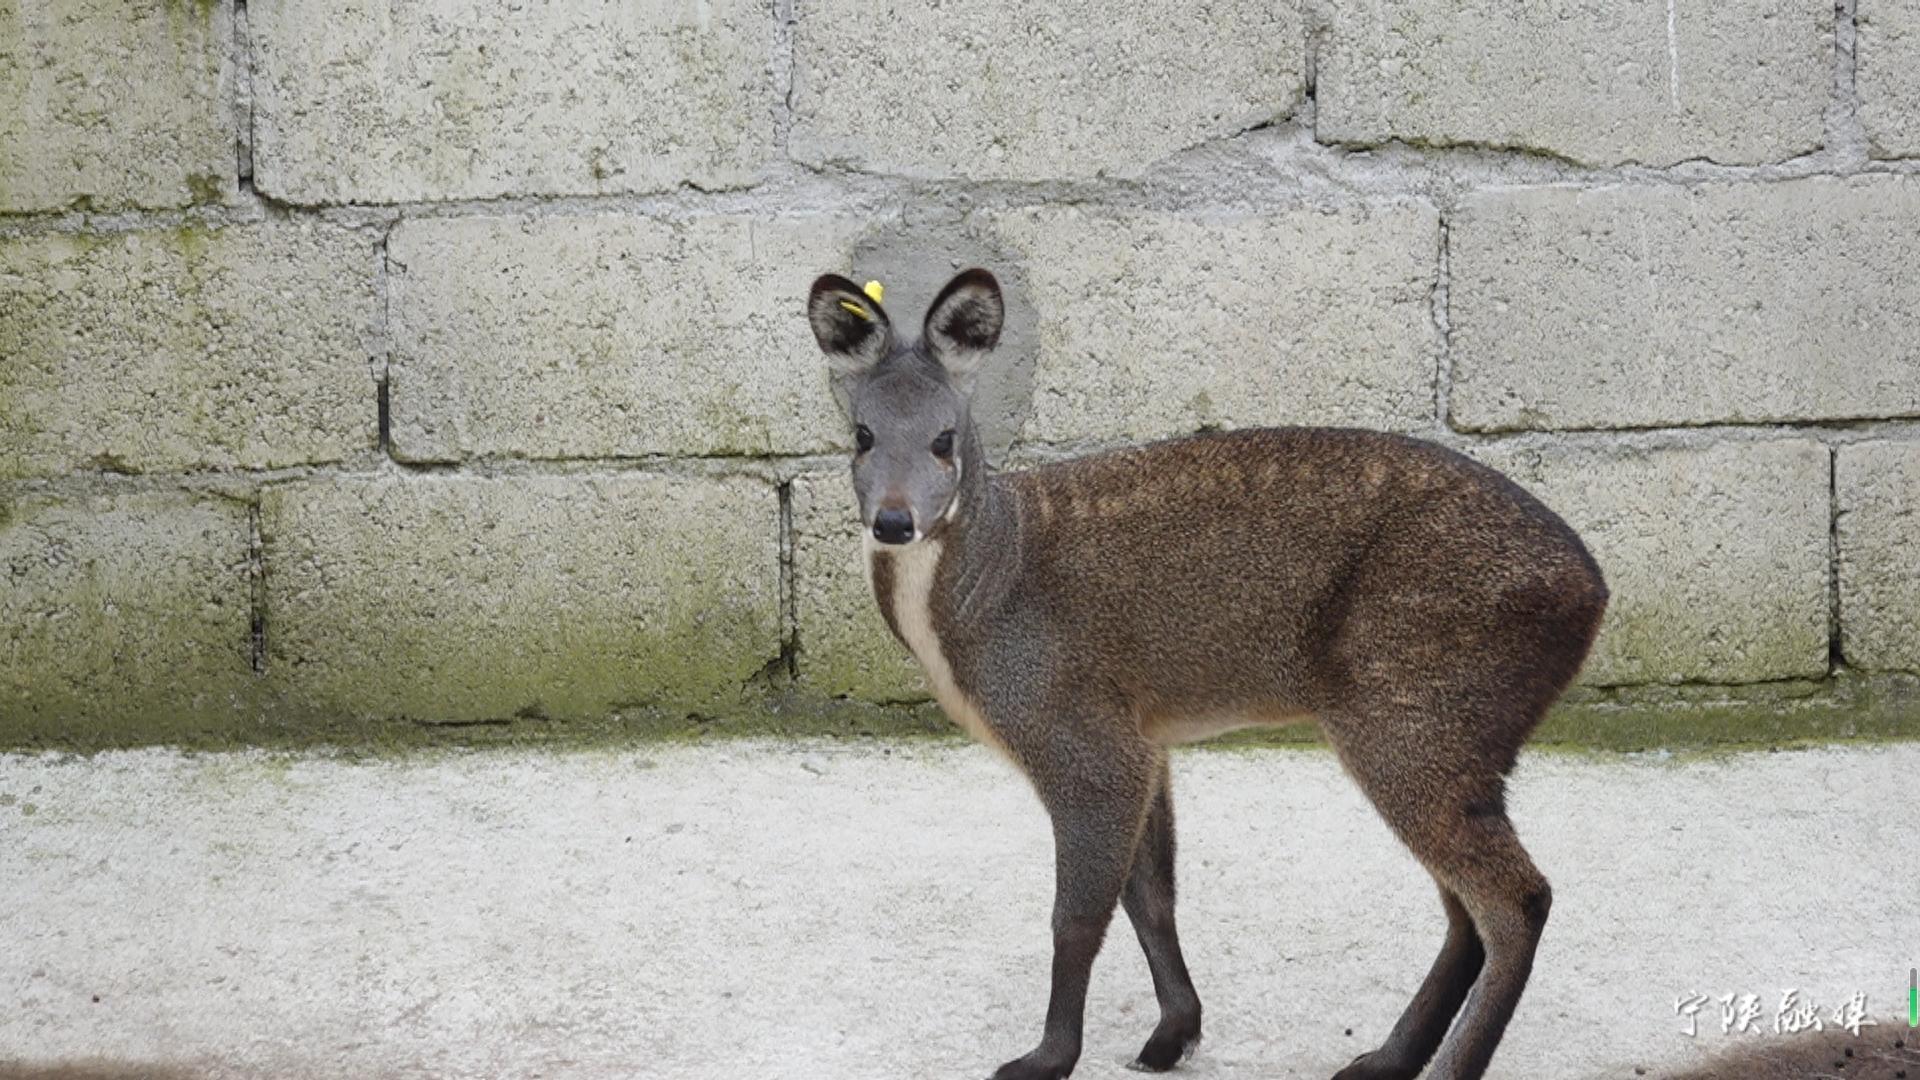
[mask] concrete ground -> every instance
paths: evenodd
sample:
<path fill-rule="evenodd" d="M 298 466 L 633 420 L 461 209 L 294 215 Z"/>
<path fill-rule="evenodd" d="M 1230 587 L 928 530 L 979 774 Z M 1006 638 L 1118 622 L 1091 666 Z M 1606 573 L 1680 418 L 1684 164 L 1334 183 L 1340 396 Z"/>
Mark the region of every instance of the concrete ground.
<path fill-rule="evenodd" d="M 1043 814 L 1024 783 L 982 749 L 939 745 L 734 744 L 601 752 L 477 751 L 364 762 L 328 756 L 124 754 L 0 758 L 0 1060 L 180 1065 L 189 1075 L 345 1077 L 972 1078 L 1032 1045 L 1045 1007 L 1052 846 Z M 1781 992 L 1794 987 L 1828 1011 L 1859 990 L 1880 1024 L 1903 1024 L 1908 968 L 1920 959 L 1920 884 L 1913 861 L 1920 744 L 1739 755 L 1698 761 L 1530 754 L 1515 775 L 1512 811 L 1558 897 L 1534 979 L 1491 1074 L 1516 1079 L 1654 1074 L 1757 1035 L 1722 1035 L 1719 1003 L 1707 1002 L 1689 1039 L 1676 997 L 1755 993 L 1770 1028 Z M 1384 1035 L 1438 947 L 1444 923 L 1431 887 L 1324 751 L 1192 751 L 1176 758 L 1184 942 L 1206 1009 L 1206 1040 L 1186 1070 L 1191 1077 L 1324 1077 Z M 1157 1014 L 1132 934 L 1117 926 L 1096 971 L 1080 1078 L 1119 1077 Z"/>

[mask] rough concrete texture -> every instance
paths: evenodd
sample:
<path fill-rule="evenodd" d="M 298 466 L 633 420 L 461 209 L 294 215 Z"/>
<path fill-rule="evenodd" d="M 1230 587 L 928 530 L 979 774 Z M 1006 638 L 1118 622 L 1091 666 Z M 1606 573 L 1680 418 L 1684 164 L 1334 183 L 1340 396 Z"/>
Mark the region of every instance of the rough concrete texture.
<path fill-rule="evenodd" d="M 454 739 L 420 723 L 450 686 L 452 717 L 543 716 L 556 694 L 585 722 L 491 724 L 473 735 L 899 730 L 919 678 L 875 622 L 833 475 L 848 437 L 800 312 L 807 278 L 826 269 L 885 280 L 904 333 L 952 271 L 976 262 L 1000 273 L 1013 302 L 976 411 L 994 459 L 1018 464 L 1199 429 L 1316 422 L 1412 431 L 1470 451 L 1595 463 L 1620 491 L 1551 466 L 1617 559 L 1615 615 L 1586 704 L 1628 716 L 1563 731 L 1661 731 L 1629 694 L 1783 687 L 1777 710 L 1736 702 L 1686 733 L 1755 730 L 1780 739 L 1890 727 L 1912 698 L 1880 695 L 1862 721 L 1840 645 L 1834 518 L 1812 529 L 1811 453 L 1785 462 L 1757 442 L 1920 441 L 1920 157 L 1911 158 L 1915 0 L 1470 4 L 1227 0 L 1202 5 L 966 0 L 872 6 L 845 0 L 704 0 L 690 4 L 488 3 L 483 0 L 0 0 L 0 496 L 79 506 L 106 492 L 215 491 L 245 499 L 288 482 L 367 493 L 430 478 L 464 492 L 559 488 L 643 470 L 701 491 L 718 475 L 794 484 L 782 514 L 755 499 L 716 546 L 656 513 L 633 543 L 720 589 L 732 572 L 749 584 L 740 643 L 681 634 L 598 559 L 630 521 L 592 499 L 551 516 L 592 526 L 581 549 L 526 509 L 506 526 L 573 574 L 554 583 L 501 557 L 468 565 L 448 543 L 491 549 L 469 504 L 419 503 L 391 529 L 343 494 L 324 536 L 353 538 L 351 578 L 322 558 L 254 589 L 281 602 L 252 710 L 197 740 Z M 634 638 L 601 636 L 581 656 L 521 631 L 565 622 L 578 594 L 589 626 L 633 628 L 629 599 L 663 627 L 651 669 L 629 663 Z M 493 578 L 476 598 L 432 592 L 472 568 Z M 1868 582 L 1856 561 L 1857 596 L 1906 596 L 1904 581 Z M 147 739 L 145 720 L 70 745 Z"/>
<path fill-rule="evenodd" d="M 792 155 L 802 163 L 916 177 L 1035 180 L 1133 175 L 1173 152 L 1279 119 L 1292 111 L 1304 95 L 1304 29 L 1298 3 L 1221 0 L 1201 14 L 1177 0 L 1139 0 L 1121 16 L 1100 0 L 1075 0 L 1039 6 L 1015 0 L 984 0 L 878 9 L 859 0 L 800 0 L 795 4 Z"/>
<path fill-rule="evenodd" d="M 1431 419 L 1438 338 L 1431 315 L 1439 239 L 1438 215 L 1431 205 L 1408 203 L 1325 211 L 1301 210 L 1216 216 L 1042 208 L 992 215 L 984 227 L 1021 257 L 1030 301 L 1041 315 L 1032 407 L 1024 437 L 1028 441 L 1122 440 L 1273 423 L 1343 423 L 1405 430 Z"/>
<path fill-rule="evenodd" d="M 1423 144 L 1469 144 L 1540 151 L 1595 166 L 1636 162 L 1660 166 L 1700 158 L 1733 165 L 1780 161 L 1819 148 L 1831 84 L 1833 5 L 1827 0 L 1726 0 L 1710 4 L 1587 1 L 1547 4 L 1422 0 L 1413 4 L 1341 3 L 1329 5 L 1331 25 L 1318 65 L 1316 135 L 1326 141 L 1372 144 L 1394 139 Z"/>
<path fill-rule="evenodd" d="M 817 274 L 846 267 L 858 226 L 848 219 L 708 217 L 682 223 L 599 215 L 586 217 L 429 219 L 402 223 L 390 241 L 392 316 L 391 402 L 394 451 L 402 460 L 453 460 L 500 455 L 544 458 L 804 453 L 840 447 L 847 437 L 804 313 L 808 285 Z"/>
<path fill-rule="evenodd" d="M 841 469 L 798 476 L 791 487 L 792 558 L 798 681 L 804 690 L 817 694 L 876 702 L 924 701 L 929 695 L 920 667 L 892 635 L 878 611 L 868 581 L 858 511 L 849 473 Z"/>
<path fill-rule="evenodd" d="M 1920 0 L 1859 0 L 1857 13 L 1856 64 L 1856 86 L 1859 97 L 1859 117 L 1875 156 L 1890 158 L 1920 155 Z"/>
<path fill-rule="evenodd" d="M 248 509 L 242 502 L 180 493 L 114 495 L 67 501 L 28 497 L 0 506 L 0 738 L 14 743 L 44 733 L 137 724 L 160 736 L 232 721 L 252 679 Z"/>
<path fill-rule="evenodd" d="M 1612 597 L 1601 634 L 1582 676 L 1587 685 L 1695 682 L 1730 684 L 1826 676 L 1828 665 L 1829 450 L 1817 442 L 1795 439 L 1666 449 L 1494 446 L 1475 451 L 1475 457 L 1503 471 L 1564 517 L 1583 538 L 1606 574 Z"/>
<path fill-rule="evenodd" d="M 484 0 L 309 0 L 266 4 L 248 12 L 254 38 L 255 152 L 259 190 L 298 203 L 387 202 L 526 194 L 587 194 L 746 186 L 758 177 L 774 151 L 776 15 L 772 5 L 744 0 L 706 0 L 693 4 L 578 4 L 503 6 Z"/>
<path fill-rule="evenodd" d="M 262 494 L 269 679 L 292 709 L 332 718 L 465 722 L 511 719 L 596 720 L 628 710 L 665 708 L 697 712 L 739 705 L 756 673 L 781 653 L 777 493 L 760 481 L 676 479 L 641 474 L 502 478 L 414 474 L 275 485 Z"/>
<path fill-rule="evenodd" d="M 1865 670 L 1920 671 L 1920 443 L 1871 442 L 1838 449 L 1834 475 L 1842 654 L 1850 665 Z"/>
<path fill-rule="evenodd" d="M 1470 429 L 1612 428 L 1684 424 L 1920 416 L 1920 291 L 1913 288 L 1912 267 L 1920 257 L 1920 178 L 1865 175 L 1760 184 L 1504 190 L 1470 196 L 1451 226 L 1452 419 Z"/>
<path fill-rule="evenodd" d="M 232 0 L 0 0 L 0 179 L 0 213 L 136 207 L 166 208 L 219 200 L 236 194 L 237 135 L 233 109 L 234 66 L 229 47 L 233 35 Z"/>
<path fill-rule="evenodd" d="M 1044 814 L 1024 783 L 984 749 L 737 745 L 603 754 L 484 753 L 359 763 L 316 757 L 142 753 L 0 758 L 0 899 L 13 930 L 0 957 L 0 1048 L 29 1062 L 91 1057 L 202 1068 L 206 1077 L 889 1078 L 978 1076 L 1033 1045 L 1046 1006 L 1053 845 Z M 1760 1035 L 1722 1035 L 1719 1002 L 1707 1000 L 1690 1039 L 1676 999 L 1755 994 L 1768 1028 L 1788 987 L 1829 1015 L 1857 991 L 1880 1030 L 1900 1024 L 1920 899 L 1901 882 L 1920 745 L 1674 760 L 1524 755 L 1508 802 L 1521 834 L 1556 890 L 1534 975 L 1488 1077 L 1497 1080 L 1653 1077 Z M 1175 757 L 1183 944 L 1206 1010 L 1206 1038 L 1180 1076 L 1321 1080 L 1385 1036 L 1438 950 L 1445 924 L 1431 884 L 1324 751 L 1200 752 Z M 1095 971 L 1079 1080 L 1118 1080 L 1157 1017 L 1146 967 L 1125 923 L 1113 927 Z"/>
<path fill-rule="evenodd" d="M 0 463 L 0 476 L 54 474 L 72 470 L 137 472 L 216 468 L 263 468 L 331 461 L 376 446 L 378 420 L 371 363 L 376 309 L 374 240 L 370 233 L 306 221 L 206 229 L 196 225 L 109 235 L 55 234 L 0 240 Z"/>

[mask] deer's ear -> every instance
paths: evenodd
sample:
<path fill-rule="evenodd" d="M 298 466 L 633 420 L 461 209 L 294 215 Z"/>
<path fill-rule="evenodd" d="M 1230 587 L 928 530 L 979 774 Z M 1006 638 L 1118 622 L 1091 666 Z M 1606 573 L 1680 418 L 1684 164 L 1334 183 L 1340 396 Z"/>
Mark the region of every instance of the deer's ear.
<path fill-rule="evenodd" d="M 981 363 L 998 342 L 1004 321 L 1005 307 L 998 281 L 988 270 L 976 268 L 964 271 L 949 282 L 929 307 L 922 337 L 934 358 L 940 362 L 956 385 L 969 386 Z"/>
<path fill-rule="evenodd" d="M 818 277 L 811 287 L 808 304 L 809 322 L 818 343 L 828 360 L 833 375 L 838 378 L 859 373 L 871 368 L 886 357 L 892 345 L 891 323 L 881 306 L 851 281 L 834 273 Z"/>

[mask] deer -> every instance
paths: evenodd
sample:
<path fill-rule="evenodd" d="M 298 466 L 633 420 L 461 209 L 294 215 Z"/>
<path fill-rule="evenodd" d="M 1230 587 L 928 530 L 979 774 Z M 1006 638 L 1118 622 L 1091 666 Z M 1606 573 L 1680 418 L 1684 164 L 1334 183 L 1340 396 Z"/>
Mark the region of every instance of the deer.
<path fill-rule="evenodd" d="M 807 316 L 853 436 L 851 470 L 871 591 L 888 628 L 915 658 L 945 715 L 1024 773 L 1049 816 L 1056 851 L 1050 997 L 1038 1046 L 997 1069 L 993 1080 L 1058 1080 L 1078 1064 L 1090 973 L 1117 905 L 1126 912 L 1146 958 L 1161 1015 L 1132 1067 L 1166 1072 L 1200 1042 L 1202 1010 L 1177 935 L 1170 748 L 1244 726 L 1316 723 L 1342 766 L 1436 883 L 1448 930 L 1436 960 L 1386 1040 L 1339 1071 L 1335 1080 L 1410 1080 L 1428 1066 L 1438 1080 L 1482 1077 L 1527 983 L 1553 896 L 1506 814 L 1505 783 L 1524 741 L 1581 669 L 1609 600 L 1600 569 L 1576 533 L 1548 507 L 1499 473 L 1433 441 L 1351 428 L 1277 427 L 1205 433 L 1010 471 L 991 471 L 970 409 L 978 374 L 999 342 L 1007 306 L 997 278 L 979 267 L 955 275 L 929 304 L 918 336 L 897 334 L 878 297 L 836 273 L 819 277 L 808 292 Z"/>

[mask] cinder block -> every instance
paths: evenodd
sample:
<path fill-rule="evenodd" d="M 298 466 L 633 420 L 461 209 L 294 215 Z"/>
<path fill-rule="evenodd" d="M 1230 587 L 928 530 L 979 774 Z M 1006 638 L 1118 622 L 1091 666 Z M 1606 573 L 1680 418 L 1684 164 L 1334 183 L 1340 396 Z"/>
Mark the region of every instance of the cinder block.
<path fill-rule="evenodd" d="M 1663 449 L 1496 446 L 1479 451 L 1475 457 L 1505 472 L 1565 518 L 1586 541 L 1607 578 L 1612 597 L 1603 630 L 1581 680 L 1590 685 L 1698 682 L 1731 684 L 1826 675 L 1828 658 L 1829 451 L 1804 439 Z"/>
<path fill-rule="evenodd" d="M 234 104 L 232 0 L 11 0 L 0 4 L 0 212 L 177 207 L 223 200 L 237 191 L 238 159 Z"/>
<path fill-rule="evenodd" d="M 806 291 L 814 275 L 847 265 L 856 234 L 853 222 L 828 218 L 754 220 L 728 216 L 672 223 L 647 218 L 592 216 L 537 219 L 473 218 L 408 221 L 395 231 L 390 247 L 394 350 L 391 361 L 392 436 L 396 453 L 407 460 L 451 460 L 477 456 L 576 457 L 806 453 L 840 446 L 848 437 L 804 314 Z"/>
<path fill-rule="evenodd" d="M 536 716 L 556 720 L 600 719 L 624 710 L 658 708 L 718 714 L 750 700 L 749 683 L 781 649 L 778 498 L 770 485 L 748 479 L 673 479 L 648 475 L 500 477 L 410 474 L 283 484 L 266 490 L 262 504 L 269 678 L 280 697 L 318 715 L 355 720 L 477 721 Z"/>
<path fill-rule="evenodd" d="M 253 683 L 248 511 L 242 502 L 171 492 L 52 500 L 38 497 L 0 505 L 0 738 L 10 742 L 77 741 L 144 741 L 230 725 L 241 715 Z"/>
<path fill-rule="evenodd" d="M 1920 415 L 1920 295 L 1912 271 L 1920 259 L 1920 178 L 1878 176 L 1729 185 L 1519 189 L 1470 197 L 1451 230 L 1452 414 L 1457 425 L 1478 430 L 1630 427 L 1735 422 L 1770 422 Z"/>
<path fill-rule="evenodd" d="M 893 6 L 882 11 L 858 0 L 798 0 L 795 15 L 792 155 L 809 165 L 920 177 L 1028 180 L 1134 174 L 1176 151 L 1284 117 L 1304 97 L 1304 26 L 1297 1 L 1219 0 L 1202 12 L 1174 0 L 1140 0 L 1121 10 L 1094 0 L 1035 5 L 1016 0 L 982 0 Z"/>
<path fill-rule="evenodd" d="M 1632 162 L 1662 166 L 1699 157 L 1731 165 L 1779 161 L 1820 147 L 1825 109 L 1832 89 L 1832 4 L 1826 0 L 1729 0 L 1708 4 L 1577 0 L 1573 3 L 1417 0 L 1400 3 L 1332 4 L 1332 27 L 1318 65 L 1316 133 L 1324 141 L 1373 144 L 1395 139 L 1417 144 L 1489 146 L 1530 150 L 1600 166 Z"/>
<path fill-rule="evenodd" d="M 85 469 L 139 472 L 218 468 L 264 468 L 333 461 L 377 444 L 378 413 L 372 342 L 377 318 L 374 239 L 367 233 L 307 222 L 207 229 L 196 227 L 106 235 L 56 234 L 0 240 L 0 442 L 0 477 Z"/>
<path fill-rule="evenodd" d="M 875 702 L 921 701 L 930 697 L 922 673 L 908 651 L 895 639 L 879 613 L 868 579 L 857 505 L 847 470 L 803 474 L 793 481 L 791 502 L 792 550 L 797 633 L 797 674 L 801 689 L 817 694 Z"/>
<path fill-rule="evenodd" d="M 503 196 L 655 192 L 686 185 L 708 190 L 748 185 L 759 176 L 774 152 L 776 10 L 772 4 L 750 0 L 706 0 L 691 4 L 500 4 L 485 0 L 301 0 L 257 5 L 248 12 L 255 44 L 255 167 L 261 191 L 297 203 L 394 202 Z"/>
<path fill-rule="evenodd" d="M 1332 211 L 1302 210 L 1218 217 L 1051 208 L 1016 211 L 988 219 L 1000 242 L 1024 255 L 1024 286 L 1041 319 L 1031 407 L 1024 442 L 1139 440 L 1195 431 L 1283 423 L 1353 424 L 1407 431 L 1432 422 L 1438 332 L 1430 308 L 1438 271 L 1438 214 L 1422 203 Z"/>
<path fill-rule="evenodd" d="M 1835 477 L 1838 508 L 1839 575 L 1842 653 L 1848 665 L 1858 669 L 1920 671 L 1920 443 L 1874 442 L 1839 448 Z"/>
<path fill-rule="evenodd" d="M 1920 0 L 1858 0 L 1855 80 L 1860 119 L 1875 156 L 1886 158 L 1920 156 Z"/>

